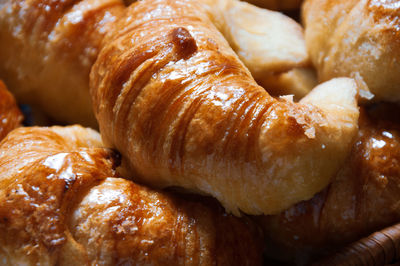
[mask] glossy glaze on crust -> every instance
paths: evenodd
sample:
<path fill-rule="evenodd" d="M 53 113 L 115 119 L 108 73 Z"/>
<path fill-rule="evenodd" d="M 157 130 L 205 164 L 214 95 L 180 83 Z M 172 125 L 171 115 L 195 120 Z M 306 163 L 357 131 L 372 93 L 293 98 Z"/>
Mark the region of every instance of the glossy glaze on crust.
<path fill-rule="evenodd" d="M 399 2 L 394 0 L 342 0 L 338 1 L 322 0 L 307 0 L 303 7 L 303 18 L 305 26 L 305 35 L 307 47 L 312 60 L 318 71 L 320 81 L 328 80 L 335 77 L 360 75 L 364 80 L 373 94 L 375 94 L 375 100 L 400 101 L 400 59 L 400 9 Z"/>
<path fill-rule="evenodd" d="M 103 138 L 107 144 L 119 150 L 129 161 L 132 170 L 140 182 L 159 187 L 178 186 L 216 197 L 228 211 L 239 214 L 239 210 L 251 214 L 275 213 L 303 199 L 308 199 L 328 184 L 345 158 L 357 129 L 358 110 L 356 106 L 356 87 L 354 81 L 347 79 L 338 79 L 318 87 L 298 105 L 288 99 L 274 99 L 257 84 L 213 24 L 206 10 L 196 1 L 137 1 L 128 7 L 125 14 L 115 24 L 114 31 L 109 32 L 96 62 L 91 72 L 91 89 L 96 114 Z"/>
<path fill-rule="evenodd" d="M 98 52 L 98 47 L 108 27 L 115 19 L 115 15 L 121 11 L 123 4 L 117 0 L 88 0 L 84 1 L 72 0 L 61 1 L 53 0 L 38 0 L 32 1 L 8 0 L 0 2 L 0 76 L 6 83 L 20 103 L 28 103 L 41 108 L 47 115 L 60 122 L 69 123 L 77 123 L 89 126 L 96 127 L 96 122 L 92 110 L 89 92 L 89 72 Z"/>
<path fill-rule="evenodd" d="M 222 207 L 212 199 L 182 197 L 174 196 L 168 193 L 155 191 L 116 177 L 115 168 L 120 160 L 113 151 L 101 147 L 100 136 L 94 131 L 76 126 L 63 128 L 59 127 L 43 128 L 19 128 L 10 133 L 0 145 L 0 265 L 217 265 L 261 265 L 261 245 L 258 231 L 250 221 L 239 219 L 224 213 Z"/>
<path fill-rule="evenodd" d="M 194 191 L 213 195 L 230 211 L 239 214 L 239 210 L 255 214 L 278 212 L 296 202 L 309 198 L 326 186 L 346 156 L 357 127 L 356 89 L 353 81 L 342 79 L 323 85 L 299 104 L 295 104 L 288 98 L 277 100 L 272 98 L 257 84 L 210 20 L 210 15 L 198 1 L 140 1 L 126 8 L 118 0 L 52 1 L 14 1 L 2 2 L 0 19 L 4 49 L 0 50 L 6 57 L 4 68 L 19 72 L 8 77 L 26 78 L 26 84 L 51 89 L 41 91 L 40 100 L 52 114 L 65 112 L 69 115 L 85 112 L 75 105 L 89 109 L 87 104 L 79 104 L 79 93 L 85 92 L 86 75 L 99 50 L 101 54 L 91 72 L 92 93 L 97 117 L 100 121 L 103 136 L 110 146 L 118 148 L 130 162 L 130 166 L 142 182 L 156 186 L 181 186 Z M 59 97 L 61 89 L 63 97 Z"/>
<path fill-rule="evenodd" d="M 363 112 L 360 121 L 360 130 L 350 156 L 332 184 L 326 189 L 311 200 L 298 204 L 277 216 L 259 218 L 260 224 L 264 226 L 267 238 L 268 245 L 266 249 L 270 256 L 286 260 L 291 259 L 299 262 L 308 257 L 328 253 L 349 243 L 376 231 L 400 221 L 400 127 L 399 106 L 383 104 L 370 108 L 369 112 Z"/>
<path fill-rule="evenodd" d="M 23 118 L 22 114 L 17 105 L 13 96 L 8 92 L 6 87 L 4 83 L 0 80 L 0 141 L 12 130 L 17 127 L 21 124 Z"/>
<path fill-rule="evenodd" d="M 88 79 L 90 69 L 97 56 L 99 46 L 105 34 L 120 14 L 124 12 L 124 5 L 121 0 L 86 0 L 82 1 L 72 0 L 63 1 L 59 0 L 5 0 L 0 2 L 0 78 L 4 79 L 20 102 L 38 106 L 57 122 L 70 123 L 78 123 L 95 127 L 97 124 L 94 118 L 90 102 Z M 225 36 L 231 40 L 231 44 L 238 49 L 250 70 L 257 69 L 253 74 L 260 76 L 260 66 L 270 72 L 293 66 L 303 65 L 309 62 L 301 27 L 295 22 L 280 13 L 260 9 L 237 0 L 220 0 L 217 2 L 230 2 L 229 7 L 220 9 L 216 1 L 212 2 L 212 9 L 228 14 L 230 27 L 225 27 Z M 248 18 L 257 18 L 259 28 L 256 34 Z M 269 43 L 268 49 L 262 45 Z M 133 1 L 124 1 L 126 5 Z"/>

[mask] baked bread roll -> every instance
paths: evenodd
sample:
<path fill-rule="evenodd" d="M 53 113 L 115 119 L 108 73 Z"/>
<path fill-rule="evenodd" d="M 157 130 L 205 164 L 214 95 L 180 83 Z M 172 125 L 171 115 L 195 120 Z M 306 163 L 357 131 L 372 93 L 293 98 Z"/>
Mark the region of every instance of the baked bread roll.
<path fill-rule="evenodd" d="M 0 144 L 0 260 L 2 265 L 257 265 L 261 265 L 261 247 L 257 238 L 258 230 L 248 221 L 242 220 L 223 213 L 222 208 L 212 200 L 202 199 L 203 202 L 189 198 L 180 198 L 164 192 L 158 192 L 117 177 L 114 171 L 119 159 L 113 151 L 101 147 L 100 136 L 94 131 L 77 126 L 72 127 L 30 128 L 19 128 L 10 133 Z"/>
<path fill-rule="evenodd" d="M 214 24 L 223 35 L 240 59 L 250 71 L 252 75 L 260 85 L 264 87 L 268 92 L 277 95 L 282 95 L 293 94 L 299 99 L 306 95 L 317 83 L 310 66 L 310 61 L 306 49 L 303 31 L 302 27 L 294 20 L 280 13 L 257 7 L 247 3 L 237 0 L 201 0 L 205 5 L 211 15 L 212 20 Z"/>
<path fill-rule="evenodd" d="M 400 127 L 399 106 L 381 105 L 372 108 L 367 112 L 363 111 L 360 120 L 360 130 L 350 156 L 332 184 L 322 192 L 309 201 L 300 203 L 277 216 L 268 216 L 257 218 L 264 229 L 267 241 L 266 251 L 270 256 L 283 260 L 292 260 L 299 263 L 307 261 L 312 257 L 329 253 L 347 244 L 400 221 Z"/>
<path fill-rule="evenodd" d="M 294 103 L 287 98 L 274 99 L 257 84 L 210 20 L 207 12 L 198 1 L 145 1 L 131 4 L 107 35 L 91 73 L 91 89 L 95 111 L 105 143 L 121 152 L 138 181 L 157 187 L 179 186 L 192 191 L 215 196 L 228 211 L 239 214 L 239 210 L 252 214 L 270 214 L 279 212 L 297 202 L 311 197 L 327 185 L 346 158 L 357 130 L 358 110 L 356 102 L 357 89 L 354 81 L 347 79 L 337 79 L 318 87 L 299 103 Z"/>
<path fill-rule="evenodd" d="M 22 113 L 20 111 L 16 103 L 14 98 L 11 93 L 9 93 L 4 83 L 0 79 L 0 141 L 12 130 L 20 125 L 23 119 Z"/>
<path fill-rule="evenodd" d="M 89 126 L 96 127 L 97 124 L 94 117 L 89 92 L 89 72 L 98 53 L 98 46 L 108 27 L 123 6 L 119 0 L 54 1 L 48 2 L 40 0 L 28 1 L 0 1 L 0 76 L 20 103 L 26 103 L 39 108 L 58 122 L 77 123 Z"/>
<path fill-rule="evenodd" d="M 204 4 L 211 16 L 213 23 L 224 36 L 232 48 L 237 54 L 241 60 L 249 69 L 253 76 L 257 79 L 261 78 L 267 74 L 285 72 L 297 67 L 302 67 L 309 64 L 309 57 L 306 50 L 302 27 L 296 22 L 290 18 L 280 13 L 260 8 L 244 2 L 236 0 L 201 0 Z"/>
<path fill-rule="evenodd" d="M 351 77 L 360 76 L 375 96 L 375 100 L 400 101 L 400 53 L 399 30 L 400 10 L 398 1 L 385 1 L 371 0 L 367 1 L 347 0 L 332 1 L 328 0 L 307 0 L 303 7 L 303 18 L 305 26 L 305 35 L 307 48 L 313 62 L 317 69 L 320 81 L 328 80 L 334 77 L 346 76 Z"/>

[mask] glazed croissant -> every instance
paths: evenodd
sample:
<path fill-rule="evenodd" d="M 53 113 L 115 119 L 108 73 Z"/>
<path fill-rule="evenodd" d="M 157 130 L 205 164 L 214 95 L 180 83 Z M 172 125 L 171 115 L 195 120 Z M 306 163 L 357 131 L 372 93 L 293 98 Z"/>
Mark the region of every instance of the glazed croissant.
<path fill-rule="evenodd" d="M 96 126 L 89 95 L 89 72 L 98 54 L 100 43 L 105 34 L 125 9 L 121 0 L 115 0 L 67 1 L 68 2 L 56 1 L 49 3 L 42 0 L 30 1 L 21 1 L 5 0 L 0 2 L 0 78 L 4 79 L 20 102 L 36 106 L 58 122 L 79 123 L 85 125 Z M 282 14 L 261 9 L 236 0 L 223 0 L 213 1 L 201 0 L 211 5 L 209 12 L 224 34 L 251 72 L 268 90 L 272 86 L 277 94 L 289 93 L 302 95 L 312 88 L 313 82 L 303 82 L 301 86 L 297 85 L 299 80 L 309 80 L 310 75 L 304 75 L 303 71 L 297 72 L 296 82 L 292 82 L 293 78 L 289 75 L 289 82 L 282 82 L 276 75 L 299 66 L 303 67 L 309 64 L 302 29 L 298 24 Z"/>
<path fill-rule="evenodd" d="M 107 35 L 91 73 L 91 89 L 95 111 L 105 143 L 120 151 L 128 161 L 129 166 L 139 181 L 157 187 L 177 186 L 216 197 L 226 209 L 237 214 L 239 210 L 250 214 L 276 213 L 301 200 L 308 199 L 328 184 L 346 157 L 357 129 L 358 110 L 356 104 L 356 84 L 351 79 L 337 79 L 320 86 L 297 105 L 287 98 L 277 100 L 271 97 L 257 84 L 210 20 L 206 11 L 197 1 L 157 1 L 139 1 L 129 7 Z"/>
<path fill-rule="evenodd" d="M 203 204 L 197 199 L 179 197 L 163 192 L 154 191 L 117 177 L 114 171 L 119 159 L 113 151 L 101 147 L 100 136 L 92 130 L 76 126 L 69 127 L 33 128 L 19 128 L 10 133 L 0 144 L 0 260 L 2 265 L 261 265 L 261 247 L 256 228 L 249 222 L 224 214 L 221 207 L 212 200 L 202 199 Z"/>
<path fill-rule="evenodd" d="M 98 47 L 108 27 L 122 7 L 119 0 L 55 1 L 29 1 L 1 0 L 0 7 L 0 75 L 20 103 L 27 103 L 38 107 L 58 121 L 94 126 L 97 124 L 93 114 L 89 91 L 89 72 L 98 53 Z"/>
<path fill-rule="evenodd" d="M 11 93 L 9 93 L 4 83 L 0 79 L 0 142 L 10 131 L 19 126 L 22 121 L 23 117 L 16 103 L 14 98 Z"/>
<path fill-rule="evenodd" d="M 367 1 L 351 0 L 337 0 L 333 5 L 331 0 L 307 0 L 303 7 L 303 18 L 305 26 L 305 35 L 307 47 L 312 60 L 318 71 L 320 81 L 328 80 L 334 77 L 348 76 L 353 77 L 360 76 L 375 96 L 375 100 L 400 101 L 400 55 L 399 28 L 400 14 L 399 1 L 385 1 L 371 0 Z"/>
<path fill-rule="evenodd" d="M 358 110 L 356 104 L 357 85 L 350 79 L 338 79 L 320 86 L 297 105 L 288 98 L 273 99 L 258 85 L 211 21 L 212 16 L 202 3 L 194 0 L 177 1 L 139 1 L 126 8 L 116 0 L 89 0 L 74 2 L 54 1 L 45 6 L 41 0 L 30 1 L 7 1 L 1 5 L 1 30 L 6 32 L 0 45 L 7 47 L 4 54 L 7 72 L 18 71 L 20 77 L 38 78 L 33 85 L 58 88 L 39 98 L 51 108 L 51 93 L 57 93 L 57 99 L 74 98 L 68 103 L 75 103 L 73 90 L 84 91 L 71 84 L 69 96 L 58 97 L 60 82 L 67 84 L 64 78 L 85 84 L 86 74 L 98 51 L 96 62 L 91 69 L 90 85 L 94 108 L 106 144 L 121 151 L 137 181 L 157 187 L 177 186 L 216 197 L 230 211 L 239 214 L 239 210 L 253 214 L 267 214 L 276 213 L 301 200 L 309 199 L 328 184 L 348 153 L 357 128 Z M 80 109 L 71 104 L 72 114 Z M 41 73 L 30 72 L 30 67 Z M 25 60 L 35 63 L 26 64 Z"/>
<path fill-rule="evenodd" d="M 362 113 L 360 120 L 360 130 L 351 153 L 344 166 L 339 172 L 334 182 L 327 188 L 312 199 L 298 204 L 277 216 L 266 216 L 258 219 L 266 234 L 267 244 L 266 250 L 270 256 L 286 260 L 290 259 L 299 263 L 306 261 L 313 257 L 331 252 L 345 244 L 355 241 L 371 233 L 400 221 L 400 127 L 399 106 L 385 105 L 380 105 Z"/>

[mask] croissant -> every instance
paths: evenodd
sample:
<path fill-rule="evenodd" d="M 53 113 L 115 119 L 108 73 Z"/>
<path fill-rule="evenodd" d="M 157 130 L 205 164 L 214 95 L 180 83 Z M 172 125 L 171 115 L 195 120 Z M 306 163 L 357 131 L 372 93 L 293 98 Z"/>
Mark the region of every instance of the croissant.
<path fill-rule="evenodd" d="M 399 106 L 382 104 L 362 113 L 360 120 L 360 130 L 350 155 L 345 164 L 339 172 L 331 185 L 312 199 L 298 204 L 276 216 L 267 216 L 256 218 L 265 231 L 267 242 L 266 250 L 270 256 L 286 260 L 290 259 L 300 264 L 318 256 L 329 253 L 347 244 L 400 221 L 400 127 Z"/>
<path fill-rule="evenodd" d="M 42 5 L 43 0 L 29 1 L 14 1 L 8 0 L 0 2 L 0 78 L 3 78 L 21 103 L 27 103 L 43 111 L 58 122 L 77 123 L 96 127 L 97 123 L 94 118 L 89 95 L 89 72 L 98 54 L 100 42 L 124 9 L 123 3 L 118 0 L 85 1 L 81 3 L 74 1 L 61 4 L 57 1 Z M 221 0 L 215 1 L 201 0 L 210 7 L 208 11 L 213 20 L 260 84 L 269 90 L 274 85 L 273 93 L 281 95 L 286 93 L 304 96 L 298 91 L 309 91 L 314 83 L 304 82 L 302 86 L 296 86 L 298 81 L 280 82 L 278 75 L 299 67 L 310 66 L 310 61 L 306 50 L 302 27 L 294 21 L 279 13 L 261 9 L 237 0 Z M 300 81 L 311 77 L 296 70 L 297 75 L 301 74 Z M 291 79 L 292 75 L 288 75 L 286 79 Z M 126 5 L 133 1 L 125 1 Z"/>
<path fill-rule="evenodd" d="M 288 98 L 277 100 L 269 96 L 255 81 L 211 21 L 212 15 L 202 2 L 192 0 L 178 1 L 138 1 L 127 8 L 118 0 L 53 1 L 47 5 L 40 0 L 28 1 L 16 0 L 3 2 L 0 7 L 0 62 L 5 62 L 0 71 L 9 78 L 13 87 L 22 82 L 21 89 L 41 87 L 39 101 L 53 114 L 65 112 L 68 116 L 84 112 L 80 107 L 90 108 L 86 104 L 79 104 L 79 92 L 84 94 L 89 68 L 91 73 L 90 84 L 93 103 L 106 144 L 121 151 L 138 181 L 158 187 L 178 186 L 215 197 L 221 201 L 226 209 L 238 214 L 240 210 L 251 214 L 276 213 L 301 200 L 308 199 L 328 184 L 347 154 L 357 129 L 356 87 L 352 80 L 339 79 L 320 87 L 300 104 L 295 104 Z M 68 108 L 63 107 L 67 98 Z M 339 93 L 342 97 L 330 97 Z M 96 58 L 96 63 L 89 67 Z"/>
<path fill-rule="evenodd" d="M 157 187 L 179 186 L 189 190 L 214 196 L 231 212 L 239 215 L 239 210 L 249 214 L 276 213 L 299 201 L 310 198 L 329 183 L 348 153 L 357 129 L 358 109 L 356 103 L 357 86 L 351 79 L 337 79 L 318 87 L 298 104 L 294 103 L 287 98 L 274 99 L 257 84 L 221 35 L 213 25 L 205 9 L 196 1 L 157 1 L 140 1 L 130 5 L 104 39 L 99 55 L 91 71 L 90 83 L 95 112 L 100 126 L 102 137 L 106 144 L 120 151 L 138 181 Z"/>
<path fill-rule="evenodd" d="M 303 7 L 303 18 L 305 26 L 305 35 L 307 47 L 312 61 L 316 67 L 320 81 L 328 80 L 332 78 L 345 76 L 354 77 L 360 76 L 375 96 L 375 100 L 400 101 L 400 75 L 400 60 L 399 26 L 400 12 L 398 1 L 378 1 L 338 0 L 333 5 L 331 0 L 307 0 Z"/>
<path fill-rule="evenodd" d="M 97 56 L 99 45 L 109 25 L 108 21 L 113 21 L 122 7 L 119 0 L 55 1 L 21 1 L 7 0 L 0 3 L 0 75 L 20 103 L 26 103 L 38 107 L 58 121 L 81 124 L 95 127 L 97 123 L 93 114 L 89 91 L 89 74 L 91 67 Z"/>
<path fill-rule="evenodd" d="M 8 92 L 8 91 L 4 83 L 0 79 L 0 141 L 12 130 L 20 125 L 23 119 L 22 113 L 20 111 L 18 107 L 12 94 Z"/>
<path fill-rule="evenodd" d="M 155 191 L 118 177 L 114 172 L 119 160 L 115 152 L 101 147 L 100 137 L 95 131 L 77 126 L 44 128 L 36 127 L 15 129 L 0 144 L 0 260 L 2 265 L 261 265 L 262 260 L 260 243 L 257 228 L 248 220 L 239 219 L 224 213 L 217 203 L 212 200 L 173 196 L 166 192 Z"/>

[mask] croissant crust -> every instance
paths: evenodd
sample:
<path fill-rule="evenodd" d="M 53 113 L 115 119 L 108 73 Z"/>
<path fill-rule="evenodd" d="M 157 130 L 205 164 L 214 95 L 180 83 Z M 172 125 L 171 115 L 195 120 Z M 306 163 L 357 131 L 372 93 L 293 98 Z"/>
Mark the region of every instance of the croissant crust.
<path fill-rule="evenodd" d="M 340 79 L 319 87 L 299 104 L 294 103 L 287 98 L 276 100 L 257 84 L 213 24 L 206 9 L 196 1 L 157 1 L 139 1 L 129 6 L 105 38 L 98 57 L 91 71 L 91 90 L 95 111 L 103 138 L 108 145 L 119 150 L 128 161 L 128 165 L 140 182 L 159 187 L 177 186 L 216 197 L 227 210 L 239 215 L 239 210 L 250 214 L 276 213 L 301 200 L 308 199 L 328 184 L 347 154 L 357 129 L 356 85 L 352 80 Z"/>
<path fill-rule="evenodd" d="M 13 96 L 8 91 L 4 83 L 0 79 L 0 141 L 12 130 L 20 125 L 23 119 L 22 114 L 17 105 Z"/>
<path fill-rule="evenodd" d="M 220 206 L 213 200 L 190 198 L 182 198 L 168 193 L 155 191 L 118 177 L 114 171 L 119 159 L 113 151 L 101 147 L 100 137 L 95 131 L 75 126 L 63 128 L 59 127 L 45 128 L 19 128 L 10 133 L 0 145 L 0 261 L 5 265 L 187 265 L 261 265 L 261 248 L 258 231 L 250 221 L 242 220 L 225 214 Z"/>

